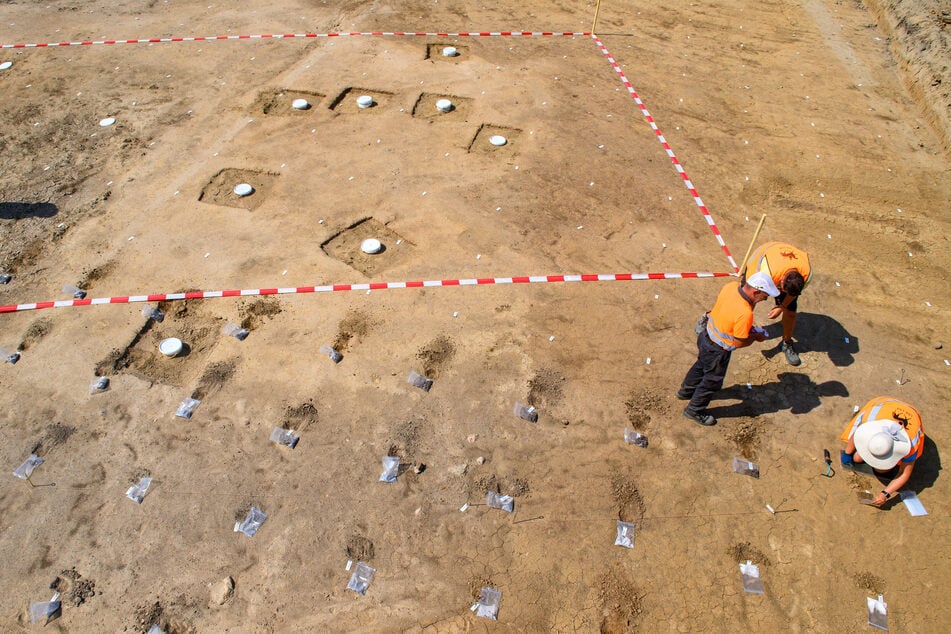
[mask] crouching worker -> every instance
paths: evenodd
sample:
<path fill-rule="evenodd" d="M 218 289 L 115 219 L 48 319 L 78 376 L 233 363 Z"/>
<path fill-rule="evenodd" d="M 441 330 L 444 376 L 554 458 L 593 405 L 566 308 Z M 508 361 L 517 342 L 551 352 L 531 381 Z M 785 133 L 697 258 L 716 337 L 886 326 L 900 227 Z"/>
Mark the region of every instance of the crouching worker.
<path fill-rule="evenodd" d="M 878 397 L 870 401 L 858 411 L 840 437 L 847 445 L 841 456 L 841 462 L 844 467 L 851 467 L 859 463 L 865 463 L 872 467 L 879 480 L 888 483 L 872 503 L 880 507 L 907 483 L 913 471 L 915 462 L 923 452 L 925 436 L 919 412 L 909 404 L 891 397 Z"/>

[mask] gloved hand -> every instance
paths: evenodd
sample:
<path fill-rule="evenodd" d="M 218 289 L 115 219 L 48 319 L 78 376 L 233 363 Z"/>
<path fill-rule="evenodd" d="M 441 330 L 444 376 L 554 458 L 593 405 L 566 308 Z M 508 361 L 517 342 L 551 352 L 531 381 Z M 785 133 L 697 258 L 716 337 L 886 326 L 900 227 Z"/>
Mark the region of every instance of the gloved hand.
<path fill-rule="evenodd" d="M 854 463 L 853 456 L 847 453 L 842 449 L 840 452 L 840 461 L 842 466 L 845 467 L 850 468 L 854 467 Z"/>

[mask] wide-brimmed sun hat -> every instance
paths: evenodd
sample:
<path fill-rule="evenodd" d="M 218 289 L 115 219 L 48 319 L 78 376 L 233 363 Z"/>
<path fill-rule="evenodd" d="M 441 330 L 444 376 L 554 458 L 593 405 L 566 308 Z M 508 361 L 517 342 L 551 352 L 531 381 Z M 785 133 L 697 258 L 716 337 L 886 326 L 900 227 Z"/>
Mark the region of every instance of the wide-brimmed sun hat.
<path fill-rule="evenodd" d="M 771 278 L 766 273 L 758 272 L 750 276 L 747 280 L 747 284 L 756 289 L 766 293 L 771 297 L 777 297 L 780 293 L 780 292 Z"/>
<path fill-rule="evenodd" d="M 892 420 L 873 420 L 860 425 L 854 434 L 853 438 L 856 450 L 865 462 L 875 469 L 884 470 L 891 469 L 911 450 L 911 442 L 907 433 L 900 424 Z"/>

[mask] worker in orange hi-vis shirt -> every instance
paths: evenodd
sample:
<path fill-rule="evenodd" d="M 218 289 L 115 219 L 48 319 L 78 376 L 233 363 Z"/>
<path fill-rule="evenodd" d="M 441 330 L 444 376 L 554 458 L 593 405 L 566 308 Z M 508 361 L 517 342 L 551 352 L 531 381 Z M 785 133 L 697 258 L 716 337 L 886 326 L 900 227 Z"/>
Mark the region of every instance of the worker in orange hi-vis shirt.
<path fill-rule="evenodd" d="M 920 413 L 912 406 L 898 399 L 889 397 L 877 397 L 868 402 L 850 421 L 839 438 L 846 443 L 846 449 L 841 452 L 841 462 L 844 467 L 853 467 L 855 463 L 868 463 L 880 480 L 889 482 L 872 503 L 880 507 L 907 483 L 911 475 L 916 461 L 923 453 L 925 437 Z"/>
<path fill-rule="evenodd" d="M 748 275 L 758 272 L 764 272 L 773 280 L 780 292 L 775 299 L 775 306 L 768 314 L 770 320 L 782 315 L 783 338 L 781 344 L 781 348 L 788 363 L 794 366 L 800 366 L 801 360 L 794 347 L 792 339 L 795 327 L 799 296 L 811 278 L 811 268 L 808 256 L 805 252 L 791 245 L 779 242 L 768 242 L 755 249 L 746 263 L 746 270 Z"/>
<path fill-rule="evenodd" d="M 754 326 L 754 306 L 768 297 L 778 297 L 779 290 L 767 274 L 756 272 L 743 282 L 731 281 L 721 290 L 713 307 L 697 335 L 698 356 L 696 361 L 688 371 L 676 395 L 678 399 L 690 401 L 683 412 L 684 416 L 704 426 L 716 425 L 716 418 L 705 410 L 713 397 L 722 387 L 733 350 L 748 346 L 766 339 L 765 331 Z"/>

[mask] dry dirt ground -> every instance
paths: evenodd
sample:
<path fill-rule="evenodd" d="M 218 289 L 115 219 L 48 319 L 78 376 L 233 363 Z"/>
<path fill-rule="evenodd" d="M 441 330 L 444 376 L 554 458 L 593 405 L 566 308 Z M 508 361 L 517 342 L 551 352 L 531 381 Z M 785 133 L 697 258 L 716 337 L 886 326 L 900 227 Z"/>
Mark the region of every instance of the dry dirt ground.
<path fill-rule="evenodd" d="M 169 301 L 161 324 L 145 320 L 141 304 L 59 308 L 0 315 L 0 345 L 23 356 L 0 368 L 0 510 L 0 631 L 29 630 L 28 605 L 61 590 L 65 607 L 46 629 L 64 632 L 144 632 L 155 622 L 167 632 L 385 632 L 866 631 L 866 597 L 884 593 L 893 631 L 940 632 L 950 623 L 951 491 L 940 467 L 950 441 L 949 157 L 932 91 L 915 90 L 914 63 L 941 69 L 947 32 L 936 3 L 901 3 L 938 44 L 909 56 L 881 13 L 852 1 L 657 3 L 605 0 L 596 31 L 654 117 L 739 261 L 761 213 L 769 215 L 760 239 L 791 241 L 811 254 L 816 276 L 800 303 L 801 368 L 787 366 L 772 342 L 738 352 L 713 410 L 721 424 L 705 429 L 683 418 L 673 394 L 696 353 L 693 325 L 724 279 L 478 286 Z M 93 297 L 198 290 L 576 273 L 732 271 L 730 263 L 671 161 L 606 57 L 590 37 L 357 36 L 0 50 L 0 113 L 0 266 L 13 280 L 0 288 L 0 305 L 68 298 L 60 289 L 74 283 Z M 330 2 L 279 0 L 267 3 L 48 1 L 2 3 L 2 43 L 169 36 L 356 31 L 590 31 L 593 2 Z M 837 436 L 855 407 L 880 394 L 898 395 L 921 408 L 929 441 L 911 484 L 930 514 L 912 518 L 900 502 L 878 510 L 856 504 L 855 490 L 876 487 L 871 478 L 842 473 L 823 478 L 822 449 L 838 452 Z M 476 617 L 469 609 L 483 585 L 502 591 L 498 622 Z M 349 559 L 377 569 L 365 597 L 347 589 Z M 744 594 L 737 562 L 760 564 L 766 595 Z M 268 513 L 253 539 L 232 530 L 252 505 Z M 29 484 L 8 474 L 33 451 L 44 459 Z M 633 550 L 613 546 L 618 519 L 637 524 Z M 295 450 L 268 442 L 274 426 L 291 427 L 301 435 Z M 155 479 L 141 506 L 125 498 L 126 488 L 146 474 Z M 164 359 L 156 344 L 169 335 L 184 339 L 185 355 Z M 379 483 L 383 455 L 403 461 L 396 484 Z M 487 490 L 515 497 L 512 514 L 484 506 Z M 732 473 L 734 455 L 759 462 L 759 480 Z M 387 250 L 371 257 L 357 249 L 365 237 L 381 237 Z M 648 434 L 648 449 L 623 443 L 625 426 Z M 172 414 L 189 395 L 202 400 L 189 421 Z M 513 415 L 515 400 L 538 408 L 535 425 Z M 406 383 L 410 370 L 435 379 L 428 393 Z M 243 342 L 220 332 L 229 320 L 251 330 Z M 96 374 L 112 379 L 108 392 L 88 394 Z M 257 187 L 248 199 L 228 193 L 239 180 Z M 453 99 L 457 110 L 436 116 L 437 98 Z M 344 356 L 338 365 L 318 350 L 334 344 Z M 356 109 L 358 94 L 374 95 L 376 107 Z M 308 98 L 310 110 L 291 109 L 293 98 Z"/>

